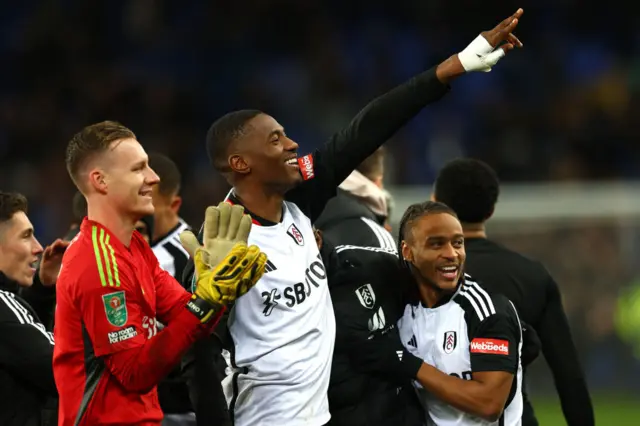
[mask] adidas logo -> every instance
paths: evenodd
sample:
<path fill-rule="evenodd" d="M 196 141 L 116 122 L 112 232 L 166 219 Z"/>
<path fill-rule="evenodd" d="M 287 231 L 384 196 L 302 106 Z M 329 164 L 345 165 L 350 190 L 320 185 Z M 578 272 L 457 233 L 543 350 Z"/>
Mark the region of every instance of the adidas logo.
<path fill-rule="evenodd" d="M 269 260 L 268 259 L 265 265 L 265 273 L 267 273 L 273 271 L 277 269 L 275 265 Z"/>
<path fill-rule="evenodd" d="M 414 346 L 412 347 L 417 348 L 417 341 L 415 335 L 413 335 L 411 339 L 408 341 L 408 345 L 410 346 Z"/>

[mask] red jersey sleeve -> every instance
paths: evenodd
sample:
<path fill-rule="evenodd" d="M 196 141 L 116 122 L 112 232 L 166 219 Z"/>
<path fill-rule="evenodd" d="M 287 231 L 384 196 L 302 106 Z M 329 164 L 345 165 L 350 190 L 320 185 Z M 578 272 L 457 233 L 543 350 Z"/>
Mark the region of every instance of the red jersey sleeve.
<path fill-rule="evenodd" d="M 124 261 L 120 260 L 117 252 L 110 250 L 110 246 L 99 247 L 95 246 L 93 253 L 87 253 L 78 269 L 79 274 L 73 296 L 75 304 L 81 315 L 83 324 L 93 345 L 95 355 L 99 357 L 143 345 L 146 340 L 142 325 L 142 311 L 137 293 L 138 289 L 133 273 Z"/>
<path fill-rule="evenodd" d="M 190 298 L 191 294 L 187 292 L 173 276 L 161 268 L 157 258 L 148 244 L 141 239 L 140 243 L 150 271 L 152 271 L 156 292 L 156 312 L 158 320 L 165 325 L 169 324 L 178 314 L 184 310 L 184 306 Z"/>

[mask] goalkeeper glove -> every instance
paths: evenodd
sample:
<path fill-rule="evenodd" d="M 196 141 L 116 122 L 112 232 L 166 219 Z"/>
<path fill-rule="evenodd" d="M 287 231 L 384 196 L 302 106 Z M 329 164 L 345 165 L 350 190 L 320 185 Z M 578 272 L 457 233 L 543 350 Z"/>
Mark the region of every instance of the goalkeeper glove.
<path fill-rule="evenodd" d="M 252 220 L 245 214 L 242 206 L 232 206 L 224 202 L 215 207 L 210 207 L 206 210 L 203 237 L 204 246 L 200 246 L 193 232 L 185 231 L 180 236 L 182 244 L 194 259 L 196 287 L 189 305 L 190 310 L 200 317 L 204 323 L 214 313 L 199 301 L 204 301 L 215 311 L 219 311 L 251 289 L 263 275 L 267 257 L 254 245 L 247 247 L 247 242 Z"/>

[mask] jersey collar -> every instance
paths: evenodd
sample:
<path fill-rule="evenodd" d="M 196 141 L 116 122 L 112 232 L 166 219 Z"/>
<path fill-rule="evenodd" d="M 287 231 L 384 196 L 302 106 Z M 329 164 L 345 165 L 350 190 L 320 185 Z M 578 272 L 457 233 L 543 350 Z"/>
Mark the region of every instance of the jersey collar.
<path fill-rule="evenodd" d="M 17 294 L 20 287 L 18 283 L 18 282 L 15 281 L 7 277 L 4 273 L 0 271 L 0 289 L 8 291 L 12 293 Z M 34 275 L 34 282 L 36 278 Z M 36 271 L 37 275 L 38 271 Z"/>
<path fill-rule="evenodd" d="M 433 307 L 429 308 L 421 301 L 420 303 L 422 307 L 429 309 L 435 309 L 445 305 L 451 301 L 460 291 L 462 287 L 462 285 L 465 281 L 466 279 L 464 275 L 464 273 L 459 280 L 455 291 L 454 292 L 447 295 L 440 299 Z"/>
<path fill-rule="evenodd" d="M 93 238 L 93 232 L 94 226 L 96 229 L 96 237 L 98 241 L 106 243 L 108 238 L 108 243 L 112 246 L 117 250 L 129 250 L 110 230 L 100 223 L 89 219 L 85 217 L 82 223 L 80 228 L 82 233 L 86 235 L 90 238 Z M 105 233 L 99 232 L 101 231 Z"/>
<path fill-rule="evenodd" d="M 277 223 L 261 217 L 253 213 L 246 208 L 240 201 L 232 190 L 228 195 L 225 201 L 233 205 L 241 205 L 245 208 L 245 212 L 251 216 L 253 224 L 261 226 L 272 226 L 277 225 Z"/>

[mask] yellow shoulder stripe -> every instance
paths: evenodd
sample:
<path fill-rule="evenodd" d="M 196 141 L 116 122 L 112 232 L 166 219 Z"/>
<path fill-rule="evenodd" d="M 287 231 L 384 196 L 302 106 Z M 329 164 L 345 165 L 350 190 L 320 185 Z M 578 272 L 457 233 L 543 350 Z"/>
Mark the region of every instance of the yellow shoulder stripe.
<path fill-rule="evenodd" d="M 95 257 L 102 286 L 120 287 L 119 272 L 114 250 L 110 243 L 110 235 L 107 234 L 105 239 L 105 230 L 94 225 L 92 228 L 92 239 Z"/>

